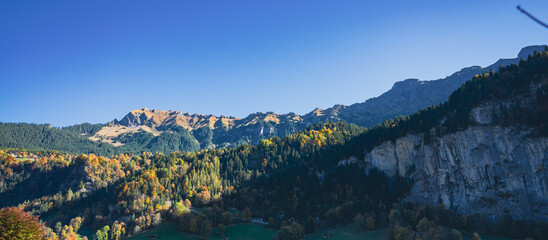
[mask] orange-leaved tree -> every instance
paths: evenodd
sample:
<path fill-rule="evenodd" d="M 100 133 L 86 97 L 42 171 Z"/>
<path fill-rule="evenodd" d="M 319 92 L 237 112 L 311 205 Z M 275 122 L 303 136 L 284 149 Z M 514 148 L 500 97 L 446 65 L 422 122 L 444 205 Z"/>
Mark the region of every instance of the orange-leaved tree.
<path fill-rule="evenodd" d="M 32 215 L 16 207 L 8 207 L 0 209 L 0 240 L 9 240 L 13 239 L 24 240 L 30 240 L 43 239 L 45 234 L 44 226 L 38 222 L 38 217 Z"/>

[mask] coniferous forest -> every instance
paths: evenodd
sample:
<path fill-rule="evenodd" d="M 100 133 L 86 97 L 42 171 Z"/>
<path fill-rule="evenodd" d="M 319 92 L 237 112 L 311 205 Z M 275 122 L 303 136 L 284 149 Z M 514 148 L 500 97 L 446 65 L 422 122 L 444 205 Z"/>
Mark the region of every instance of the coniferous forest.
<path fill-rule="evenodd" d="M 514 65 L 474 77 L 451 95 L 446 103 L 424 109 L 410 116 L 402 116 L 371 128 L 365 128 L 342 122 L 329 122 L 317 124 L 287 136 L 264 139 L 256 144 L 247 143 L 237 147 L 201 150 L 165 152 L 160 148 L 153 152 L 131 150 L 121 153 L 108 145 L 81 141 L 78 134 L 97 132 L 101 125 L 81 125 L 64 131 L 46 125 L 2 124 L 0 130 L 5 142 L 15 141 L 24 143 L 25 148 L 5 148 L 0 151 L 0 208 L 0 217 L 13 215 L 32 222 L 28 214 L 39 216 L 43 232 L 33 231 L 47 239 L 73 239 L 80 228 L 92 229 L 95 240 L 123 239 L 167 221 L 175 222 L 179 230 L 208 239 L 213 229 L 223 229 L 230 224 L 258 219 L 277 231 L 276 239 L 295 239 L 330 226 L 354 224 L 359 231 L 384 228 L 388 239 L 460 239 L 462 231 L 516 238 L 548 239 L 548 223 L 541 221 L 522 221 L 507 215 L 494 220 L 487 214 L 462 215 L 444 205 L 426 206 L 404 200 L 415 180 L 396 175 L 391 177 L 373 167 L 365 169 L 361 160 L 366 152 L 386 141 L 393 141 L 408 134 L 423 134 L 426 141 L 465 129 L 475 124 L 468 116 L 472 108 L 484 103 L 509 102 L 500 105 L 491 124 L 499 126 L 518 126 L 534 129 L 532 138 L 548 136 L 548 52 L 544 51 Z M 516 99 L 534 94 L 536 101 L 529 106 L 520 106 Z M 24 136 L 30 132 L 40 132 L 48 141 L 37 142 Z M 539 86 L 534 93 L 530 91 L 532 85 Z M 25 212 L 10 209 L 13 205 Z M 173 139 L 166 139 L 165 143 L 172 143 Z"/>

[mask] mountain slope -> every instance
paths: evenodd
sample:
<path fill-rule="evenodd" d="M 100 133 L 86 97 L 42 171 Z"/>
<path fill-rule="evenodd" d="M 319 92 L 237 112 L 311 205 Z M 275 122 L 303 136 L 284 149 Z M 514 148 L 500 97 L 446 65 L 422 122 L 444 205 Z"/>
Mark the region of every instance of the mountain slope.
<path fill-rule="evenodd" d="M 399 123 L 407 125 L 407 130 L 383 130 L 385 138 L 376 138 L 375 144 L 368 144 L 361 162 L 369 168 L 379 169 L 391 176 L 397 175 L 414 179 L 414 183 L 408 197 L 410 201 L 427 205 L 442 204 L 465 214 L 486 213 L 499 217 L 509 214 L 516 219 L 548 219 L 548 124 L 548 52 L 542 52 L 523 64 L 502 69 L 500 73 L 480 76 L 469 82 L 450 96 L 449 102 L 433 109 L 427 110 Z"/>
<path fill-rule="evenodd" d="M 395 83 L 392 89 L 378 97 L 349 106 L 338 105 L 324 110 L 318 108 L 309 113 L 302 116 L 295 114 L 258 113 L 252 114 L 242 119 L 232 117 L 183 113 L 178 111 L 170 111 L 150 110 L 145 108 L 132 111 L 119 121 L 114 121 L 90 138 L 95 141 L 101 140 L 118 146 L 132 142 L 136 132 L 149 132 L 156 136 L 167 131 L 187 131 L 194 138 L 189 140 L 198 142 L 201 148 L 224 147 L 237 145 L 248 142 L 256 143 L 261 139 L 276 136 L 284 136 L 316 123 L 331 121 L 342 121 L 368 127 L 376 125 L 387 119 L 410 114 L 427 107 L 445 102 L 451 93 L 473 77 L 484 72 L 496 71 L 499 67 L 518 63 L 520 59 L 524 59 L 536 51 L 543 51 L 546 46 L 530 46 L 522 49 L 515 59 L 502 59 L 487 67 L 483 68 L 476 66 L 465 68 L 445 78 L 429 81 L 423 81 L 416 79 L 410 79 Z M 150 136 L 149 142 L 155 137 Z"/>
<path fill-rule="evenodd" d="M 515 59 L 501 59 L 494 64 L 485 68 L 475 66 L 463 69 L 445 78 L 431 81 L 423 81 L 411 79 L 395 83 L 391 89 L 378 97 L 369 99 L 362 103 L 357 103 L 349 106 L 339 105 L 323 110 L 318 108 L 302 116 L 292 113 L 284 114 L 268 113 L 255 113 L 241 119 L 233 117 L 195 114 L 184 113 L 179 111 L 169 111 L 151 110 L 144 108 L 131 111 L 121 121 L 115 120 L 106 124 L 82 124 L 60 129 L 43 131 L 38 125 L 27 125 L 24 129 L 36 127 L 36 130 L 21 132 L 23 128 L 10 124 L 3 124 L 2 127 L 7 139 L 0 139 L 0 147 L 6 147 L 34 149 L 57 149 L 62 151 L 108 154 L 123 152 L 135 152 L 148 151 L 155 152 L 192 151 L 203 149 L 237 146 L 247 142 L 258 143 L 260 139 L 291 134 L 313 124 L 328 121 L 343 121 L 361 126 L 370 127 L 394 117 L 411 114 L 421 109 L 447 101 L 448 96 L 465 82 L 480 73 L 494 71 L 500 66 L 518 63 L 520 58 L 525 58 L 535 51 L 542 51 L 545 46 L 531 46 L 522 49 Z M 80 141 L 84 147 L 80 149 L 68 142 L 61 142 L 70 135 L 70 142 Z M 19 139 L 11 142 L 10 138 Z"/>
<path fill-rule="evenodd" d="M 501 59 L 489 66 L 484 68 L 477 66 L 468 67 L 456 72 L 449 76 L 438 80 L 424 81 L 416 79 L 409 79 L 395 83 L 391 89 L 378 97 L 369 99 L 362 103 L 358 103 L 348 106 L 343 106 L 337 105 L 331 108 L 324 110 L 325 114 L 322 120 L 331 119 L 336 119 L 356 124 L 360 126 L 370 127 L 380 123 L 387 119 L 410 114 L 432 105 L 437 105 L 446 101 L 450 94 L 476 75 L 486 72 L 497 71 L 499 67 L 514 64 L 518 64 L 520 59 L 525 59 L 536 51 L 539 52 L 544 51 L 545 45 L 529 46 L 522 49 L 519 53 L 517 58 L 509 59 Z"/>
<path fill-rule="evenodd" d="M 232 117 L 183 113 L 178 111 L 170 111 L 150 110 L 146 108 L 130 111 L 120 122 L 116 120 L 107 125 L 90 137 L 91 140 L 109 142 L 115 145 L 123 145 L 132 142 L 136 135 L 144 133 L 149 133 L 150 137 L 147 141 L 151 141 L 158 136 L 165 134 L 176 132 L 189 134 L 190 140 L 199 143 L 200 148 L 226 147 L 251 142 L 256 143 L 261 139 L 276 136 L 285 136 L 303 128 L 308 125 L 300 116 L 292 113 L 282 115 L 273 113 L 259 113 L 251 114 L 245 118 L 241 119 Z"/>
<path fill-rule="evenodd" d="M 86 137 L 85 132 L 90 130 L 81 126 L 91 126 L 91 124 L 83 124 L 63 129 L 55 128 L 48 124 L 44 124 L 10 123 L 0 123 L 0 147 L 5 148 L 16 148 L 36 150 L 55 150 L 67 152 L 85 153 L 92 152 L 108 155 L 114 154 L 119 149 L 107 143 L 89 141 Z"/>

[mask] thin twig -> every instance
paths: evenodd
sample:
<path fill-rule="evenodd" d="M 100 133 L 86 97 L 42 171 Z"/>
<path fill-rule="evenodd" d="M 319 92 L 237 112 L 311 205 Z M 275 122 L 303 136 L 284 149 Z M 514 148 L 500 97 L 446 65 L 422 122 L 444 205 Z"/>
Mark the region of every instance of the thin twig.
<path fill-rule="evenodd" d="M 518 4 L 517 9 L 529 17 L 533 20 L 546 28 L 548 28 L 548 25 L 545 23 L 539 20 L 529 13 L 523 9 L 522 9 Z"/>

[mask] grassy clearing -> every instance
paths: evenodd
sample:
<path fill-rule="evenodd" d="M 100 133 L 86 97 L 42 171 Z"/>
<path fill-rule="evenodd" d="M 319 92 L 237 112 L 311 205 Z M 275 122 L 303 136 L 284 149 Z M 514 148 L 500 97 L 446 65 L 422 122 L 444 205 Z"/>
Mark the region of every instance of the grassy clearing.
<path fill-rule="evenodd" d="M 16 157 L 15 160 L 18 161 L 32 161 L 30 162 L 34 161 L 36 160 L 34 158 L 30 158 L 26 157 L 22 158 Z"/>
<path fill-rule="evenodd" d="M 270 240 L 274 238 L 275 234 L 275 230 L 267 228 L 258 224 L 243 223 L 227 226 L 224 234 L 228 236 L 230 239 L 253 240 Z M 177 231 L 177 227 L 175 223 L 171 222 L 165 222 L 150 230 L 138 234 L 129 238 L 129 240 L 147 240 L 149 235 L 153 234 L 157 236 L 162 240 L 195 240 L 200 238 L 198 236 L 184 233 Z M 210 239 L 221 239 L 221 237 L 214 234 L 212 234 Z M 215 229 L 211 232 L 216 233 L 218 229 Z"/>
<path fill-rule="evenodd" d="M 324 230 L 319 230 L 314 233 L 306 235 L 302 240 L 308 240 L 323 239 L 325 233 L 331 234 L 330 240 L 349 240 L 358 239 L 385 240 L 384 229 L 379 229 L 371 231 L 360 232 L 356 232 L 353 225 L 347 225 Z M 225 233 L 230 239 L 239 240 L 270 240 L 274 238 L 276 231 L 259 224 L 247 223 L 242 223 L 231 225 L 226 227 Z M 198 236 L 177 231 L 177 227 L 175 223 L 171 222 L 165 222 L 154 228 L 136 235 L 129 238 L 129 240 L 147 240 L 149 235 L 153 234 L 157 236 L 162 240 L 198 240 Z M 81 237 L 86 236 L 91 240 L 92 233 L 90 229 L 84 228 L 79 233 Z M 487 236 L 480 236 L 484 240 L 511 240 L 506 238 Z M 473 234 L 462 231 L 463 240 L 473 240 Z M 215 235 L 217 228 L 212 230 L 211 239 L 218 240 L 223 237 Z"/>
<path fill-rule="evenodd" d="M 231 239 L 238 240 L 238 239 L 245 240 L 272 240 L 276 233 L 276 231 L 259 224 L 245 223 L 237 224 L 227 226 L 224 234 L 228 236 L 230 240 Z M 213 234 L 211 236 L 212 239 L 222 239 L 221 237 Z M 217 229 L 214 229 L 213 232 L 217 232 Z"/>
<path fill-rule="evenodd" d="M 149 235 L 153 234 L 157 236 L 162 240 L 195 240 L 199 238 L 194 235 L 187 234 L 179 231 L 177 231 L 177 227 L 175 223 L 171 222 L 165 222 L 152 229 L 146 231 L 133 236 L 128 239 L 131 240 L 147 240 Z"/>
<path fill-rule="evenodd" d="M 88 240 L 92 240 L 94 232 L 89 228 L 83 228 L 79 230 L 77 236 L 76 236 L 78 240 L 82 240 L 82 239 L 84 236 L 88 238 Z"/>

